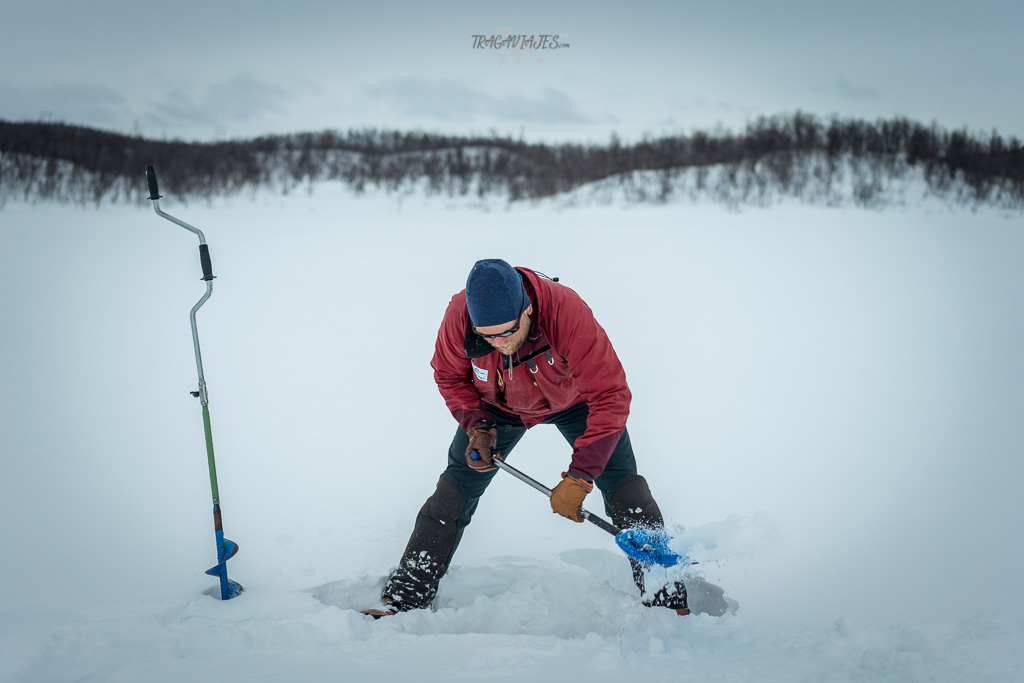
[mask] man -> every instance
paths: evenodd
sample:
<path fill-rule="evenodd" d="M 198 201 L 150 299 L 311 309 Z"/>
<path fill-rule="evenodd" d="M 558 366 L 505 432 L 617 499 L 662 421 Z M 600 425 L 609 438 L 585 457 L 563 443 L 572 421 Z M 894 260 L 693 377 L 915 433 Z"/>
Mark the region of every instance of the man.
<path fill-rule="evenodd" d="M 382 592 L 382 607 L 362 612 L 376 618 L 430 605 L 482 494 L 498 470 L 491 458 L 508 456 L 528 428 L 542 423 L 555 425 L 573 448 L 569 465 L 549 499 L 553 511 L 575 522 L 583 522 L 582 502 L 596 485 L 603 497 L 606 512 L 620 528 L 663 528 L 664 520 L 644 478 L 638 475 L 626 424 L 631 396 L 622 367 L 607 336 L 590 309 L 573 290 L 523 267 L 516 269 L 498 258 L 477 261 L 468 277 L 466 289 L 452 297 L 439 330 L 432 364 L 436 383 L 459 426 L 450 447 L 447 466 L 436 487 L 419 512 L 405 552 Z M 684 583 L 674 582 L 655 591 L 643 604 L 673 608 L 680 614 L 689 614 Z M 643 567 L 632 559 L 634 580 L 644 595 Z"/>

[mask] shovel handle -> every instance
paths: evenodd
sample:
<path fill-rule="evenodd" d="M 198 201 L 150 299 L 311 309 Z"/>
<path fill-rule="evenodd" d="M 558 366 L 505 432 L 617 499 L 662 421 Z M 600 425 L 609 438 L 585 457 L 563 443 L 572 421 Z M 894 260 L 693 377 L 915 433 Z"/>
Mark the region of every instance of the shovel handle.
<path fill-rule="evenodd" d="M 595 515 L 584 509 L 582 511 L 584 519 L 590 522 L 604 531 L 614 536 L 619 536 L 623 531 L 599 516 Z"/>
<path fill-rule="evenodd" d="M 500 459 L 496 457 L 491 460 L 498 468 L 507 472 L 541 492 L 550 498 L 552 494 L 552 490 L 523 473 Z M 593 514 L 583 508 L 582 513 L 585 520 L 592 523 L 604 531 L 614 536 L 621 534 L 622 530 L 611 524 L 601 517 Z"/>

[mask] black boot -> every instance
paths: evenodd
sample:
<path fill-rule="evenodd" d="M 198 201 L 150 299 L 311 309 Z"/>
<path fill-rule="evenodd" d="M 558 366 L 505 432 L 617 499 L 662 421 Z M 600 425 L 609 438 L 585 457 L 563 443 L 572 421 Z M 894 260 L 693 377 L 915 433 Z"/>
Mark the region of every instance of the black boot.
<path fill-rule="evenodd" d="M 637 475 L 625 481 L 616 491 L 610 503 L 616 525 L 623 529 L 664 529 L 664 519 L 644 477 Z M 656 590 L 652 597 L 642 602 L 647 606 L 659 606 L 674 609 L 680 615 L 689 614 L 686 587 L 682 581 L 674 581 Z M 633 579 L 643 596 L 645 593 L 644 576 L 645 566 L 631 558 Z"/>
<path fill-rule="evenodd" d="M 457 521 L 463 510 L 464 499 L 458 487 L 448 477 L 441 475 L 435 491 L 427 500 L 419 511 L 413 531 L 398 566 L 389 579 L 382 593 L 385 610 L 366 610 L 370 612 L 403 611 L 428 607 L 436 595 L 438 583 L 447 570 L 456 543 L 457 531 Z M 378 618 L 387 614 L 370 614 Z"/>

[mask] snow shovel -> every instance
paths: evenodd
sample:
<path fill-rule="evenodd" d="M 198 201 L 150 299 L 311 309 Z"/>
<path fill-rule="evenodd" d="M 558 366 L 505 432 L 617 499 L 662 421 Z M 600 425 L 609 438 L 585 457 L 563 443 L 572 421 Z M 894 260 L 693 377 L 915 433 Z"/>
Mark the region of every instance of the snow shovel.
<path fill-rule="evenodd" d="M 218 563 L 205 573 L 219 578 L 221 599 L 227 600 L 238 596 L 244 590 L 240 584 L 228 579 L 226 562 L 237 553 L 239 545 L 224 537 L 214 453 L 206 382 L 204 376 L 196 320 L 196 313 L 211 296 L 214 278 L 209 250 L 204 234 L 198 229 L 162 211 L 159 207 L 159 194 L 156 174 L 154 165 L 147 165 L 146 172 L 153 207 L 157 215 L 170 221 L 196 234 L 199 239 L 200 260 L 203 273 L 202 280 L 206 282 L 206 293 L 192 309 L 190 318 L 199 383 L 197 391 L 190 393 L 201 400 L 204 429 L 213 502 L 213 512 Z"/>
<path fill-rule="evenodd" d="M 668 567 L 677 565 L 683 558 L 671 550 L 668 545 L 669 538 L 666 532 L 660 529 L 637 529 L 621 530 L 601 517 L 583 509 L 582 513 L 585 520 L 614 536 L 617 544 L 628 556 L 646 566 L 657 565 Z M 550 498 L 553 491 L 495 456 L 491 462 L 500 469 L 506 471 Z"/>

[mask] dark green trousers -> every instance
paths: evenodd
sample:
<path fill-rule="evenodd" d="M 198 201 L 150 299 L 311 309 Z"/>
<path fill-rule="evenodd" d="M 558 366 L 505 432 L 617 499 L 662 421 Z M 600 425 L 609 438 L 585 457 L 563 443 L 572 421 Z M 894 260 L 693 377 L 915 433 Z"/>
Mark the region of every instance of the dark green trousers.
<path fill-rule="evenodd" d="M 449 449 L 447 467 L 440 477 L 436 489 L 419 511 L 412 534 L 398 566 L 384 588 L 383 597 L 391 600 L 402 610 L 427 607 L 435 597 L 438 583 L 445 573 L 484 492 L 498 471 L 478 472 L 467 466 L 465 455 L 469 442 L 468 435 L 459 427 Z M 663 518 L 644 478 L 638 475 L 628 431 L 624 430 L 604 470 L 594 483 L 602 495 L 606 514 L 621 528 L 648 527 L 660 528 L 664 526 Z M 507 459 L 527 430 L 521 419 L 492 410 L 498 433 L 496 450 Z M 546 419 L 544 423 L 555 425 L 570 445 L 585 431 L 589 411 L 585 403 Z M 633 574 L 639 588 L 643 593 L 643 569 L 634 564 Z M 685 607 L 685 588 L 681 599 Z"/>

